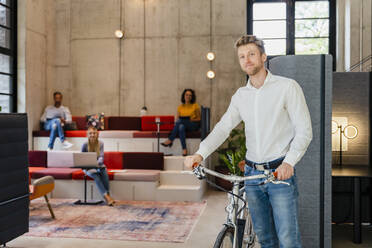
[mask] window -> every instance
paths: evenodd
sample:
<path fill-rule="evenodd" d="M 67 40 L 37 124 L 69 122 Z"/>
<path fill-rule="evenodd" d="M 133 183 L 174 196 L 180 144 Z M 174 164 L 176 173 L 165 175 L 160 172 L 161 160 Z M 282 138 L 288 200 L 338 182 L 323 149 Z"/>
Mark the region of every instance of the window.
<path fill-rule="evenodd" d="M 257 3 L 253 4 L 253 33 L 258 37 L 264 40 L 266 52 L 269 55 L 286 55 L 286 22 L 287 18 L 286 13 L 286 3 L 277 2 L 279 3 Z"/>
<path fill-rule="evenodd" d="M 329 1 L 296 1 L 295 4 L 295 54 L 328 54 L 329 48 Z"/>
<path fill-rule="evenodd" d="M 256 35 L 258 37 L 264 39 L 266 51 L 269 57 L 280 55 L 293 54 L 330 54 L 335 55 L 335 44 L 336 40 L 335 29 L 335 0 L 248 0 L 247 9 L 247 33 Z"/>
<path fill-rule="evenodd" d="M 17 78 L 16 77 L 17 73 L 16 68 L 17 68 L 16 59 L 17 54 L 16 53 L 17 49 L 16 36 L 17 31 L 16 18 L 16 11 L 17 13 L 16 2 L 18 1 L 12 0 L 0 0 L 0 108 L 1 108 L 0 112 L 5 113 L 17 112 L 16 105 L 16 99 L 17 93 L 16 82 Z"/>

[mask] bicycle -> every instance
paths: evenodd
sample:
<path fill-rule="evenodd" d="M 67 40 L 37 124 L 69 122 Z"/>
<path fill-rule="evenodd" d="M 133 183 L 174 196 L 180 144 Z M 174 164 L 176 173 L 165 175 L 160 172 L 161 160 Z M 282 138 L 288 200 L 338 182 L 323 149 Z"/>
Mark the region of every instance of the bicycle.
<path fill-rule="evenodd" d="M 245 193 L 245 186 L 241 184 L 247 180 L 249 180 L 265 178 L 265 180 L 258 185 L 269 183 L 280 184 L 285 184 L 289 185 L 289 183 L 277 180 L 277 173 L 265 170 L 263 174 L 242 177 L 233 175 L 225 175 L 199 165 L 193 169 L 193 172 L 199 180 L 205 179 L 210 184 L 226 192 L 230 195 L 229 202 L 225 209 L 227 213 L 227 218 L 223 228 L 219 233 L 214 244 L 213 248 L 249 248 L 258 247 L 256 236 L 253 230 L 252 219 L 251 221 Z M 233 183 L 232 192 L 228 191 L 208 180 L 205 174 L 207 174 L 224 179 Z"/>

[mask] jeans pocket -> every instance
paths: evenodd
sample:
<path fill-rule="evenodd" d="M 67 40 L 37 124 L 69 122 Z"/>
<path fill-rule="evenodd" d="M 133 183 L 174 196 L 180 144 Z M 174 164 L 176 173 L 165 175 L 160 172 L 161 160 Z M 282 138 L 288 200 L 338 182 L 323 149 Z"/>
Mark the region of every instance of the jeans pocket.
<path fill-rule="evenodd" d="M 245 165 L 244 172 L 244 176 L 250 176 L 252 173 L 252 167 L 251 167 L 247 165 Z"/>

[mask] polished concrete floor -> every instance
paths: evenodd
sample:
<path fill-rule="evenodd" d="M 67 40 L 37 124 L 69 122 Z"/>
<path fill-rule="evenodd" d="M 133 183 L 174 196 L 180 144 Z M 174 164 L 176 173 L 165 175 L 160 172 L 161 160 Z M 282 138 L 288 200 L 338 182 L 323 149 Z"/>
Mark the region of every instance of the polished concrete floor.
<path fill-rule="evenodd" d="M 213 190 L 209 190 L 206 195 L 207 206 L 194 229 L 189 239 L 184 243 L 169 243 L 149 242 L 127 241 L 102 240 L 82 239 L 64 238 L 66 239 L 29 237 L 23 236 L 18 238 L 7 244 L 8 247 L 13 248 L 83 248 L 87 247 L 92 248 L 104 247 L 113 248 L 151 248 L 205 248 L 212 247 L 215 239 L 225 219 L 224 208 L 227 201 L 225 193 Z M 352 225 L 343 224 L 345 225 L 332 225 L 332 234 L 333 238 L 332 245 L 333 248 L 363 248 L 372 247 L 372 227 L 363 227 L 363 243 L 358 245 L 352 243 Z"/>

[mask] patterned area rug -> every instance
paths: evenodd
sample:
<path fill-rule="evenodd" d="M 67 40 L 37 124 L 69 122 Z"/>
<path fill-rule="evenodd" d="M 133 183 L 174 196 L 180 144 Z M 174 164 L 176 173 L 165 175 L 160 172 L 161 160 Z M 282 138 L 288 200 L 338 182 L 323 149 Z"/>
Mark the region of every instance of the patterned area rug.
<path fill-rule="evenodd" d="M 56 220 L 52 219 L 43 198 L 31 201 L 30 208 L 30 227 L 28 236 L 47 237 L 55 237 L 97 239 L 124 240 L 166 242 L 185 242 L 191 233 L 206 205 L 206 202 L 197 203 L 189 202 L 159 202 L 137 201 L 119 201 L 117 205 L 113 207 L 109 207 L 104 205 L 92 206 L 86 205 L 84 206 L 72 204 L 76 200 L 64 199 L 51 199 L 52 207 L 56 216 Z"/>

